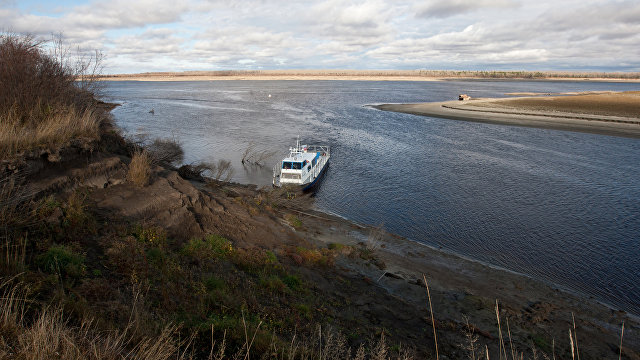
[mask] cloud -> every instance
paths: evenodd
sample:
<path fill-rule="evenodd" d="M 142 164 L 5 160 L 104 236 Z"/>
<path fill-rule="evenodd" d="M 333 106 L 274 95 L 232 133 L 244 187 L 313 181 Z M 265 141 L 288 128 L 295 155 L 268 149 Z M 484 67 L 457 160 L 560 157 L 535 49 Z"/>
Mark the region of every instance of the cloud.
<path fill-rule="evenodd" d="M 348 46 L 361 48 L 380 43 L 392 37 L 396 30 L 389 24 L 393 7 L 382 1 L 374 1 L 346 2 L 338 0 L 328 0 L 313 6 L 310 10 L 308 20 L 313 29 L 313 33 L 331 41 L 338 41 Z"/>
<path fill-rule="evenodd" d="M 52 6 L 35 2 L 29 6 L 20 6 L 14 1 L 0 0 L 0 22 L 5 30 L 30 33 L 44 37 L 60 32 L 72 43 L 86 49 L 100 49 L 107 55 L 109 69 L 116 71 L 192 70 L 258 68 L 503 68 L 585 68 L 640 69 L 640 3 L 636 0 L 611 1 L 601 0 L 466 0 L 289 0 L 250 0 L 239 2 L 216 0 L 116 0 L 108 2 L 94 0 L 79 6 L 60 5 Z"/>
<path fill-rule="evenodd" d="M 512 0 L 476 0 L 472 1 L 466 0 L 429 0 L 414 7 L 416 17 L 427 18 L 433 17 L 436 18 L 445 18 L 468 13 L 488 8 L 506 8 L 515 6 Z"/>
<path fill-rule="evenodd" d="M 69 11 L 58 16 L 48 16 L 22 13 L 16 9 L 10 9 L 0 10 L 0 19 L 5 26 L 17 32 L 25 32 L 37 34 L 46 34 L 56 32 L 73 32 L 78 33 L 87 32 L 87 38 L 94 36 L 91 31 L 134 28 L 155 24 L 164 24 L 178 21 L 188 9 L 186 2 L 181 0 L 173 1 L 136 0 L 113 0 L 108 2 L 100 1 L 95 1 L 87 5 L 73 7 Z"/>
<path fill-rule="evenodd" d="M 172 29 L 162 28 L 156 29 L 150 29 L 138 35 L 125 36 L 119 37 L 110 43 L 111 47 L 110 52 L 112 56 L 127 55 L 136 55 L 142 58 L 170 54 L 178 54 L 185 39 L 177 37 Z"/>
<path fill-rule="evenodd" d="M 90 5 L 75 7 L 72 12 L 60 19 L 70 26 L 98 29 L 113 29 L 132 28 L 152 24 L 165 24 L 174 22 L 179 20 L 181 16 L 188 8 L 186 2 L 181 0 L 171 1 L 138 0 L 134 1 L 128 0 L 113 0 L 109 1 L 94 1 Z"/>

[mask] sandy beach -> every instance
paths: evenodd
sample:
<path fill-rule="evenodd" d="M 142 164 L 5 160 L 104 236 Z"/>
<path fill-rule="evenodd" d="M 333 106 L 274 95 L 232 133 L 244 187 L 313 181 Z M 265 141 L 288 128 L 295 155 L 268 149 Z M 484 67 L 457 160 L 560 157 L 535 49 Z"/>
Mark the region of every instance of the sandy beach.
<path fill-rule="evenodd" d="M 607 93 L 587 93 L 575 95 L 551 96 L 535 96 L 508 98 L 486 98 L 461 101 L 455 100 L 443 102 L 408 104 L 385 104 L 373 106 L 379 110 L 392 111 L 433 117 L 505 125 L 521 126 L 591 133 L 625 137 L 640 138 L 640 92 L 631 92 Z"/>
<path fill-rule="evenodd" d="M 357 81 L 435 81 L 458 80 L 493 80 L 578 81 L 613 82 L 640 82 L 640 77 L 613 74 L 609 77 L 602 77 L 597 74 L 571 74 L 545 73 L 509 72 L 488 72 L 433 70 L 257 70 L 249 71 L 197 71 L 175 72 L 154 72 L 130 74 L 117 74 L 103 75 L 98 78 L 103 81 L 214 81 L 237 80 L 334 80 Z"/>

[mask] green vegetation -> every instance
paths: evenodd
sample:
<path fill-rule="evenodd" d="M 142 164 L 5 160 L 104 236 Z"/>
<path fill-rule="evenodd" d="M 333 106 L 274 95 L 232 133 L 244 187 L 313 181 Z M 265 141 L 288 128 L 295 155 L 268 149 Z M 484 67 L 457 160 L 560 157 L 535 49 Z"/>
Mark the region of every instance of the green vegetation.
<path fill-rule="evenodd" d="M 286 216 L 286 219 L 291 226 L 296 229 L 298 229 L 302 228 L 302 221 L 296 216 L 291 214 Z"/>
<path fill-rule="evenodd" d="M 54 274 L 60 274 L 60 276 L 68 276 L 74 278 L 81 278 L 86 272 L 86 268 L 84 256 L 75 253 L 68 247 L 64 245 L 53 245 L 43 254 L 36 257 L 36 263 L 43 271 Z"/>
<path fill-rule="evenodd" d="M 207 236 L 204 238 L 192 238 L 186 243 L 182 249 L 184 253 L 201 261 L 211 259 L 224 258 L 230 256 L 233 252 L 233 247 L 230 240 L 218 235 L 213 234 Z"/>

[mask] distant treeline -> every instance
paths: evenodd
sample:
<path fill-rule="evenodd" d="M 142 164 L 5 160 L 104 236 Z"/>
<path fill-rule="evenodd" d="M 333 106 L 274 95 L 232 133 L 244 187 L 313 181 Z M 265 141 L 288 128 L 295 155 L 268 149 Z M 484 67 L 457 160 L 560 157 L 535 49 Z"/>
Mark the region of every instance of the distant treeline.
<path fill-rule="evenodd" d="M 240 76 L 244 77 L 261 76 L 271 76 L 275 77 L 284 76 L 353 77 L 414 77 L 437 78 L 479 78 L 502 79 L 537 79 L 560 78 L 591 79 L 595 78 L 614 79 L 640 79 L 640 72 L 573 72 L 551 71 L 467 71 L 445 70 L 224 70 L 220 71 L 197 71 L 175 72 L 150 72 L 138 74 L 106 75 L 105 78 L 137 76 L 135 77 L 195 77 L 200 76 L 223 77 Z"/>

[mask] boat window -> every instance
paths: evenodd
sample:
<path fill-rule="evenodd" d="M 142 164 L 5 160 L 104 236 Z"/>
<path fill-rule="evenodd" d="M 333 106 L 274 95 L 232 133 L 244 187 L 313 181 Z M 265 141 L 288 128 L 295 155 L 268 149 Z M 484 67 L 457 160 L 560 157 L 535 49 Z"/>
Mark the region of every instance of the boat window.
<path fill-rule="evenodd" d="M 290 162 L 283 162 L 282 168 L 285 169 L 291 169 L 292 167 L 292 163 Z"/>
<path fill-rule="evenodd" d="M 303 169 L 302 168 L 302 163 L 300 162 L 293 162 L 292 165 L 292 169 L 299 170 Z"/>

